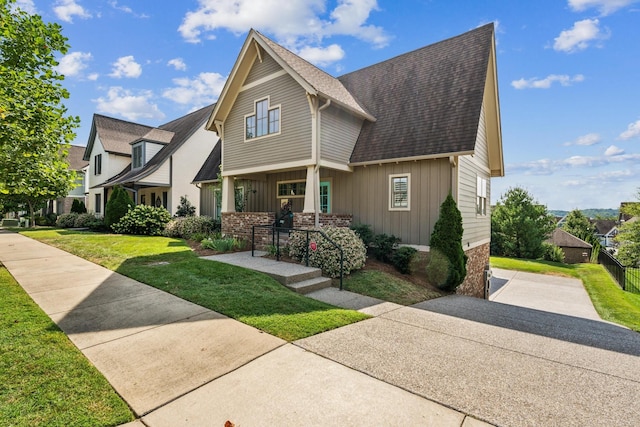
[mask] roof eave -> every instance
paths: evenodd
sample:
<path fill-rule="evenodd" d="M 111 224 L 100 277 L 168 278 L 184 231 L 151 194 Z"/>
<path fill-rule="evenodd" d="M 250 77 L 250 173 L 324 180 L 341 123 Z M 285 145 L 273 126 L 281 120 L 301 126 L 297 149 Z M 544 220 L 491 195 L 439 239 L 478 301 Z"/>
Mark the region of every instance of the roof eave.
<path fill-rule="evenodd" d="M 425 160 L 444 159 L 448 159 L 449 157 L 456 156 L 471 155 L 475 153 L 472 149 L 468 151 L 464 151 L 447 153 L 442 153 L 426 155 L 395 158 L 372 160 L 368 161 L 354 162 L 350 162 L 348 166 L 364 166 L 384 164 L 393 163 L 408 162 Z"/>

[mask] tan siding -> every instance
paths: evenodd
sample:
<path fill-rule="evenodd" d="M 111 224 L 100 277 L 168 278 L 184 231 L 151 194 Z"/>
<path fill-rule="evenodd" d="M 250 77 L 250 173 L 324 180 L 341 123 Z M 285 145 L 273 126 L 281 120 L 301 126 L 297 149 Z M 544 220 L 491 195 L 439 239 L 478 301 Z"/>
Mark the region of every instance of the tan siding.
<path fill-rule="evenodd" d="M 265 55 L 263 50 L 262 56 L 263 60 L 262 62 L 257 58 L 256 58 L 252 68 L 244 82 L 244 84 L 247 84 L 265 77 L 278 71 L 282 69 L 276 61 L 268 55 Z"/>
<path fill-rule="evenodd" d="M 490 238 L 490 208 L 487 206 L 487 215 L 476 215 L 477 176 L 487 180 L 487 205 L 490 204 L 490 178 L 488 170 L 487 142 L 486 138 L 484 109 L 482 109 L 478 133 L 475 148 L 475 154 L 472 156 L 463 156 L 459 158 L 458 208 L 460 209 L 463 219 L 464 230 L 463 239 L 463 246 L 465 247 L 469 244 L 482 241 Z"/>
<path fill-rule="evenodd" d="M 204 215 L 214 217 L 215 215 L 215 203 L 214 190 L 216 186 L 212 184 L 203 184 L 200 189 L 200 208 L 199 215 Z"/>
<path fill-rule="evenodd" d="M 321 159 L 344 163 L 348 163 L 350 157 L 361 129 L 363 121 L 341 109 L 331 106 L 321 112 Z"/>
<path fill-rule="evenodd" d="M 170 161 L 165 161 L 156 171 L 144 178 L 138 181 L 141 183 L 158 184 L 166 185 L 170 185 Z"/>
<path fill-rule="evenodd" d="M 145 142 L 145 164 L 151 160 L 164 146 L 165 145 L 148 142 Z"/>
<path fill-rule="evenodd" d="M 311 155 L 311 118 L 305 91 L 296 81 L 287 74 L 240 93 L 225 123 L 225 139 L 223 153 L 223 163 L 225 171 L 250 168 L 271 166 L 276 167 L 280 163 L 310 159 Z M 262 99 L 270 95 L 270 106 L 281 105 L 281 133 L 251 140 L 244 142 L 244 116 L 254 112 L 256 100 Z"/>

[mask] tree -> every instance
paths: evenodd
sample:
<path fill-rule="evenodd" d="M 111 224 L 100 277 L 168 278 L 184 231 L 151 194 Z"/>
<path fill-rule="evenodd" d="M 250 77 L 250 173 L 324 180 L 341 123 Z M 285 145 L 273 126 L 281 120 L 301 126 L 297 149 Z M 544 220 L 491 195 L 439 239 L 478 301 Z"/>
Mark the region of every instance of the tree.
<path fill-rule="evenodd" d="M 631 219 L 623 223 L 619 229 L 619 233 L 616 237 L 616 241 L 620 243 L 618 254 L 618 259 L 623 265 L 631 267 L 640 267 L 640 202 L 637 203 L 628 203 L 622 208 L 622 212 L 632 217 Z M 640 189 L 637 195 L 638 200 L 640 201 Z"/>
<path fill-rule="evenodd" d="M 555 222 L 553 218 L 547 211 L 546 207 L 540 204 L 525 190 L 518 187 L 514 187 L 507 190 L 491 213 L 491 253 L 495 255 L 533 259 L 539 258 L 543 252 L 543 241 L 548 238 L 555 227 Z"/>
<path fill-rule="evenodd" d="M 562 228 L 569 233 L 578 238 L 592 245 L 592 262 L 596 262 L 601 248 L 600 240 L 595 235 L 595 227 L 585 215 L 580 210 L 576 209 L 568 214 Z"/>
<path fill-rule="evenodd" d="M 430 251 L 438 253 L 444 256 L 448 262 L 448 273 L 446 278 L 443 283 L 435 284 L 442 289 L 452 291 L 456 289 L 464 280 L 466 276 L 466 265 L 467 257 L 462 247 L 462 238 L 463 234 L 462 217 L 460 212 L 451 194 L 450 193 L 440 207 L 440 214 L 430 238 Z"/>
<path fill-rule="evenodd" d="M 176 217 L 182 217 L 195 216 L 196 207 L 191 204 L 188 200 L 186 195 L 184 196 L 180 196 L 180 202 L 176 210 Z"/>
<path fill-rule="evenodd" d="M 60 83 L 65 78 L 55 70 L 57 54 L 65 54 L 69 48 L 58 24 L 43 22 L 41 16 L 28 14 L 16 7 L 15 0 L 0 0 L 0 194 L 9 196 L 28 207 L 33 225 L 34 211 L 42 202 L 66 195 L 73 186 L 76 172 L 70 170 L 66 159 L 70 142 L 75 136 L 73 129 L 78 126 L 79 118 L 65 115 L 67 111 L 62 101 L 70 96 Z"/>
<path fill-rule="evenodd" d="M 116 185 L 113 189 L 106 206 L 104 220 L 105 224 L 108 228 L 112 228 L 112 226 L 120 221 L 128 212 L 133 202 L 127 191 L 120 186 Z"/>

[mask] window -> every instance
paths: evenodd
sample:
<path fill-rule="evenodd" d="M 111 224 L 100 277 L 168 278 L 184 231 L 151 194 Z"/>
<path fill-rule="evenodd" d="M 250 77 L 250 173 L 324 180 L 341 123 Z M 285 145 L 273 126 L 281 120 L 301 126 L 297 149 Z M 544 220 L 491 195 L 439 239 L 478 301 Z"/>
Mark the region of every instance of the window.
<path fill-rule="evenodd" d="M 254 114 L 245 116 L 245 140 L 266 136 L 272 134 L 276 134 L 280 132 L 280 105 L 269 108 L 269 98 L 268 98 L 255 102 Z"/>
<path fill-rule="evenodd" d="M 277 183 L 278 190 L 277 197 L 280 198 L 301 198 L 305 196 L 306 190 L 306 181 L 285 181 Z"/>
<path fill-rule="evenodd" d="M 99 214 L 101 211 L 102 199 L 101 194 L 95 194 L 95 213 Z"/>
<path fill-rule="evenodd" d="M 162 193 L 162 206 L 166 209 L 168 209 L 168 192 L 164 191 Z"/>
<path fill-rule="evenodd" d="M 94 175 L 99 175 L 101 174 L 102 164 L 102 154 L 99 154 L 94 156 Z"/>
<path fill-rule="evenodd" d="M 477 177 L 477 187 L 476 210 L 476 215 L 487 215 L 487 180 L 481 177 Z"/>
<path fill-rule="evenodd" d="M 135 170 L 135 168 L 139 168 L 143 166 L 143 148 L 142 144 L 140 144 L 133 147 L 133 162 L 132 166 Z"/>
<path fill-rule="evenodd" d="M 146 205 L 146 195 L 142 194 L 144 195 L 141 195 L 141 197 L 140 204 L 142 205 Z"/>
<path fill-rule="evenodd" d="M 390 210 L 410 210 L 410 205 L 409 195 L 410 193 L 410 174 L 396 174 L 394 175 L 390 175 Z"/>

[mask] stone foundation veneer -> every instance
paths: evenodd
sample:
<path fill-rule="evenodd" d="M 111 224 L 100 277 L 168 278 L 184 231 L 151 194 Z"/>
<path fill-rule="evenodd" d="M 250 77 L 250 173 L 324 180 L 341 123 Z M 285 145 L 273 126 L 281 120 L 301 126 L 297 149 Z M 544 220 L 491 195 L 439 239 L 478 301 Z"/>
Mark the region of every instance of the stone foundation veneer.
<path fill-rule="evenodd" d="M 252 229 L 254 225 L 264 225 L 271 226 L 275 221 L 275 213 L 269 212 L 230 212 L 221 214 L 221 231 L 223 235 L 233 236 L 251 242 L 252 236 Z M 255 240 L 256 248 L 260 249 L 271 244 L 272 239 L 272 235 L 270 230 L 266 228 L 257 228 L 255 232 Z"/>
<path fill-rule="evenodd" d="M 463 283 L 456 289 L 456 294 L 470 296 L 485 299 L 484 272 L 486 267 L 489 263 L 490 247 L 490 243 L 486 243 L 465 252 L 468 258 L 467 263 L 467 275 Z"/>
<path fill-rule="evenodd" d="M 352 215 L 348 214 L 332 214 L 320 213 L 319 219 L 320 227 L 330 226 L 341 227 L 350 227 L 352 223 Z M 293 228 L 310 229 L 315 227 L 315 213 L 294 213 L 293 222 Z"/>

